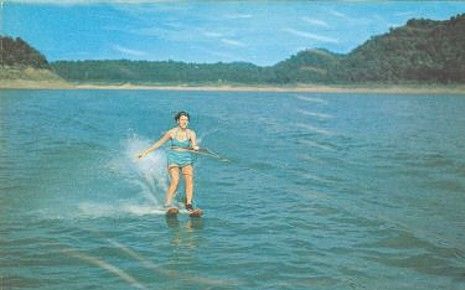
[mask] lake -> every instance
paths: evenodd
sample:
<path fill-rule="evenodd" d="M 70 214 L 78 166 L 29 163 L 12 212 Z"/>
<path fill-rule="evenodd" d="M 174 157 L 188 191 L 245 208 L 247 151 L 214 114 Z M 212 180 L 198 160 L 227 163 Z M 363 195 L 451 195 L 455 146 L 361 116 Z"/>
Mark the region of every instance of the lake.
<path fill-rule="evenodd" d="M 128 90 L 4 90 L 0 92 L 0 289 L 75 289 L 465 289 L 465 97 L 456 95 L 424 95 L 216 92 Z M 183 212 L 175 219 L 164 217 L 163 200 L 168 181 L 165 149 L 160 149 L 139 162 L 134 157 L 174 125 L 174 113 L 186 109 L 191 115 L 190 127 L 195 129 L 201 145 L 217 153 L 228 161 L 198 155 L 195 165 L 195 205 L 206 211 L 202 218 L 190 218 Z M 178 189 L 177 200 L 182 201 L 183 186 Z"/>

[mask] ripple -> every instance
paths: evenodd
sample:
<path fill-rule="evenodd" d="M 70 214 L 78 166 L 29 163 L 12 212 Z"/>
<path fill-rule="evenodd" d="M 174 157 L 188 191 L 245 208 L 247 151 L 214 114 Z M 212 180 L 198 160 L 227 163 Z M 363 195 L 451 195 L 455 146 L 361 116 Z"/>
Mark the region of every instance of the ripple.
<path fill-rule="evenodd" d="M 335 151 L 335 149 L 332 145 L 324 144 L 318 142 L 302 139 L 301 138 L 298 142 L 301 144 L 307 145 L 308 146 L 317 148 L 328 151 Z"/>
<path fill-rule="evenodd" d="M 321 128 L 313 126 L 313 125 L 301 123 L 297 123 L 297 124 L 293 125 L 300 128 L 302 128 L 308 131 L 313 132 L 324 135 L 334 135 L 334 133 L 328 130 Z"/>
<path fill-rule="evenodd" d="M 296 112 L 297 112 L 304 115 L 308 116 L 315 117 L 321 120 L 325 120 L 334 118 L 334 116 L 327 114 L 316 112 L 306 111 L 308 110 L 297 109 Z"/>
<path fill-rule="evenodd" d="M 295 95 L 295 98 L 302 101 L 316 103 L 324 104 L 326 105 L 327 103 L 328 102 L 320 98 L 311 97 L 300 95 Z"/>

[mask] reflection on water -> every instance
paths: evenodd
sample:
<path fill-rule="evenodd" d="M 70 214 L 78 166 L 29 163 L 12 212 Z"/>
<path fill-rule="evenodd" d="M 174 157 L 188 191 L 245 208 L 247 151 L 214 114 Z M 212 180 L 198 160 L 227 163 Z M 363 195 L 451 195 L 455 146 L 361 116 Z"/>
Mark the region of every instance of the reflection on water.
<path fill-rule="evenodd" d="M 177 216 L 166 216 L 165 218 L 167 226 L 171 229 L 170 236 L 171 234 L 171 244 L 174 246 L 178 246 L 182 249 L 189 250 L 193 250 L 199 246 L 198 244 L 202 238 L 201 235 L 203 228 L 203 218 L 186 218 L 188 219 L 181 222 Z"/>
<path fill-rule="evenodd" d="M 193 232 L 196 230 L 202 230 L 204 225 L 203 220 L 202 218 L 196 217 L 190 218 L 186 220 L 186 221 L 182 223 L 180 222 L 178 217 L 176 216 L 170 216 L 166 215 L 165 217 L 166 223 L 170 228 L 175 229 L 184 229 L 188 231 Z"/>
<path fill-rule="evenodd" d="M 179 228 L 180 226 L 180 225 L 179 221 L 177 217 L 170 216 L 166 216 L 165 219 L 166 219 L 166 223 L 170 228 L 175 229 Z"/>

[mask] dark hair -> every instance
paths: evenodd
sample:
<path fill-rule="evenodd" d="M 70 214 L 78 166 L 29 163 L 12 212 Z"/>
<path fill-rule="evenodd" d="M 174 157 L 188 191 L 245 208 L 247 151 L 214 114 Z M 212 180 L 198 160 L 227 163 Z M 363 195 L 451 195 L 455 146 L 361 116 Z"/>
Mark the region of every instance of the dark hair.
<path fill-rule="evenodd" d="M 185 111 L 182 111 L 178 112 L 175 116 L 175 120 L 176 122 L 179 121 L 180 117 L 182 116 L 186 116 L 188 118 L 188 122 L 190 119 L 190 115 Z"/>

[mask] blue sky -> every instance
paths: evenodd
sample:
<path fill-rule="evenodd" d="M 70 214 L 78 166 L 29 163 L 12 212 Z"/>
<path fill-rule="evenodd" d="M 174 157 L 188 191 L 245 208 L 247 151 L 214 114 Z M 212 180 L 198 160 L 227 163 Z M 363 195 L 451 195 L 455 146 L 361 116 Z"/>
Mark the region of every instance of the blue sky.
<path fill-rule="evenodd" d="M 404 25 L 407 20 L 413 18 L 426 18 L 444 21 L 457 14 L 465 13 L 465 2 L 427 1 L 229 1 L 136 1 L 34 0 L 14 1 L 0 0 L 3 4 L 0 17 L 1 34 L 22 38 L 44 54 L 49 61 L 96 59 L 171 60 L 201 63 L 244 61 L 262 65 L 271 65 L 287 58 L 301 50 L 315 48 L 325 48 L 337 53 L 347 53 L 373 36 L 388 32 L 389 28 Z"/>

